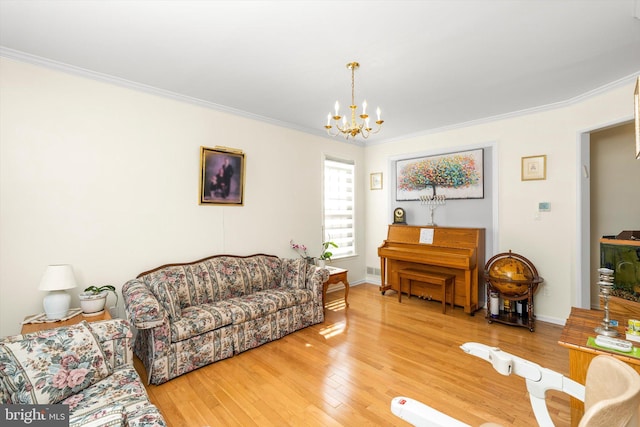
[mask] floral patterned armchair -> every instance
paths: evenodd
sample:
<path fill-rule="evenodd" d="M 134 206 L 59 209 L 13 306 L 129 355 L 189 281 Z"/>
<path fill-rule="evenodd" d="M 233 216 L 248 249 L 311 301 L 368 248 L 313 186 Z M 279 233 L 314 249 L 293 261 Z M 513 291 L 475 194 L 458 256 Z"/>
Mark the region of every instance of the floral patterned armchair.
<path fill-rule="evenodd" d="M 106 321 L 90 323 L 83 321 L 79 324 L 51 329 L 28 334 L 0 338 L 0 404 L 61 404 L 69 406 L 69 427 L 118 425 L 136 427 L 167 426 L 157 407 L 150 403 L 145 388 L 132 364 L 132 334 L 127 321 L 120 318 Z"/>

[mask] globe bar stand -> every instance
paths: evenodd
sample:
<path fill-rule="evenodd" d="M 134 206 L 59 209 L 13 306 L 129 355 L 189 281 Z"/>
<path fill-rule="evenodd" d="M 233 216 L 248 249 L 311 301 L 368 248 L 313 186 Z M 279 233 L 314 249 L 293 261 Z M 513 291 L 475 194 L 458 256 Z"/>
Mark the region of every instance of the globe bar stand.
<path fill-rule="evenodd" d="M 500 306 L 497 315 L 491 315 L 491 307 L 488 308 L 486 317 L 489 323 L 496 322 L 511 325 L 525 327 L 534 332 L 535 328 L 534 301 L 533 297 L 539 285 L 545 280 L 538 275 L 537 269 L 528 259 L 521 255 L 510 252 L 498 254 L 493 257 L 486 263 L 484 275 L 487 293 L 487 303 L 491 303 L 491 293 L 494 293 L 494 303 L 496 292 Z M 519 312 L 515 308 L 516 304 L 527 304 Z"/>

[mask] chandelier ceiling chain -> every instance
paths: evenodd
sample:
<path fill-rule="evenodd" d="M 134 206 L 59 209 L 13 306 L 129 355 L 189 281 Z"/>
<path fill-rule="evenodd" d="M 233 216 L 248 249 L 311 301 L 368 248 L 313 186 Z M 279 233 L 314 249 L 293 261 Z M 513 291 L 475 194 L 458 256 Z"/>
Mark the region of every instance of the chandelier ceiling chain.
<path fill-rule="evenodd" d="M 366 113 L 367 103 L 365 99 L 362 104 L 363 111 L 359 116 L 362 121 L 358 122 L 356 116 L 357 105 L 355 103 L 355 70 L 359 68 L 359 63 L 354 61 L 347 64 L 347 68 L 351 70 L 351 104 L 349 107 L 351 111 L 351 116 L 350 121 L 344 116 L 339 116 L 339 101 L 335 102 L 335 115 L 329 113 L 327 117 L 327 124 L 325 125 L 328 135 L 334 137 L 338 135 L 343 135 L 345 139 L 354 138 L 359 135 L 366 139 L 371 135 L 379 132 L 384 122 L 381 118 L 381 111 L 379 107 L 377 109 L 377 127 L 374 132 L 369 124 L 370 119 Z M 332 132 L 331 130 L 333 127 L 331 123 L 332 118 L 335 122 L 336 131 Z M 342 124 L 339 123 L 342 119 Z"/>

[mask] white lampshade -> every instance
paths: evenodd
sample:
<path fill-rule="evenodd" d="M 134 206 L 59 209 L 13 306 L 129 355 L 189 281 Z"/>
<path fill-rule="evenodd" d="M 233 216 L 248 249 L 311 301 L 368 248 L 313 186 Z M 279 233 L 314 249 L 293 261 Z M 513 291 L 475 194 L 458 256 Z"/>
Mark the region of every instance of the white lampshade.
<path fill-rule="evenodd" d="M 68 264 L 63 264 L 59 265 L 49 265 L 46 270 L 42 278 L 39 286 L 39 290 L 49 291 L 71 289 L 76 287 L 76 283 L 72 266 Z"/>
<path fill-rule="evenodd" d="M 76 284 L 72 266 L 67 264 L 60 265 L 49 265 L 45 271 L 39 286 L 39 290 L 51 292 L 44 298 L 43 303 L 44 310 L 48 319 L 53 320 L 57 320 L 65 317 L 69 309 L 71 296 L 65 290 L 75 288 Z"/>

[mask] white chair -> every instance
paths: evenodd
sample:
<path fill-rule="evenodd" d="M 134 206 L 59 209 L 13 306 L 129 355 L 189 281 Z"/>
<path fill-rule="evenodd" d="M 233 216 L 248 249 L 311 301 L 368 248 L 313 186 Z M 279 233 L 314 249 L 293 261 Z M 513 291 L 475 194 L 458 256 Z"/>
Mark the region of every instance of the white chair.
<path fill-rule="evenodd" d="M 476 343 L 466 343 L 461 346 L 462 351 L 489 361 L 498 372 L 504 375 L 514 374 L 524 377 L 536 420 L 541 427 L 554 427 L 546 405 L 545 396 L 547 390 L 559 390 L 584 402 L 585 412 L 580 422 L 579 427 L 634 427 L 639 425 L 640 418 L 638 413 L 640 405 L 640 375 L 632 368 L 623 362 L 611 356 L 601 355 L 594 358 L 588 368 L 586 382 L 584 386 L 554 371 L 542 367 L 532 362 L 502 351 L 498 348 Z M 394 414 L 417 427 L 469 427 L 468 425 L 413 399 L 406 397 L 395 397 L 391 403 L 391 409 Z M 497 426 L 492 423 L 486 423 L 484 427 Z"/>

